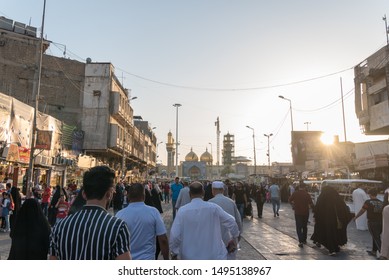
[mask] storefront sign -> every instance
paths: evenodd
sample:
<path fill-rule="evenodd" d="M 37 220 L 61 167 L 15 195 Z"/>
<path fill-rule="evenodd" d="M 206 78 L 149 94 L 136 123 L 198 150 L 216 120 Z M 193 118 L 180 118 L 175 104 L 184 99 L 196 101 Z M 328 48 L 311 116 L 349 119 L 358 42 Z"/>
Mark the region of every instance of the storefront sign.
<path fill-rule="evenodd" d="M 363 158 L 359 159 L 358 162 L 357 170 L 361 170 L 372 169 L 380 167 L 384 167 L 388 166 L 388 155 L 386 154 L 380 154 L 382 155 L 377 155 Z"/>
<path fill-rule="evenodd" d="M 10 144 L 8 148 L 8 152 L 6 156 L 6 160 L 9 161 L 15 162 L 19 162 L 19 147 L 15 144 Z M 5 151 L 6 153 L 6 148 Z"/>
<path fill-rule="evenodd" d="M 30 157 L 30 149 L 28 149 L 24 147 L 18 147 L 19 151 L 19 162 L 24 163 L 29 163 Z"/>

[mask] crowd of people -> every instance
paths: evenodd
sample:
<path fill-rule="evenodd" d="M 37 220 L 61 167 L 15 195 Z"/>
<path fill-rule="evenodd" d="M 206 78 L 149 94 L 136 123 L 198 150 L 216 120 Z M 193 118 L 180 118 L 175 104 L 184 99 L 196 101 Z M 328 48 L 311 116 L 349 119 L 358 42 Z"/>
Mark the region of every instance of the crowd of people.
<path fill-rule="evenodd" d="M 279 219 L 280 213 L 281 201 L 285 201 L 285 187 L 281 186 L 276 180 L 257 185 L 231 181 L 191 182 L 176 177 L 173 182 L 149 182 L 129 184 L 125 181 L 116 178 L 113 170 L 106 166 L 98 166 L 91 169 L 84 174 L 82 185 L 78 186 L 73 182 L 64 188 L 58 185 L 53 189 L 42 181 L 32 188 L 29 196 L 22 202 L 20 191 L 10 183 L 6 183 L 6 190 L 2 193 L 1 204 L 2 230 L 9 233 L 12 241 L 9 257 L 10 260 L 46 259 L 75 260 L 73 259 L 105 260 L 112 259 L 131 260 L 181 259 L 185 260 L 206 259 L 236 259 L 243 227 L 243 219 L 253 219 L 254 214 L 252 202 L 256 204 L 258 219 L 263 219 L 263 206 L 269 202 L 275 219 Z M 387 259 L 389 252 L 389 222 L 388 189 L 383 203 L 377 199 L 377 192 L 374 188 L 368 191 L 369 196 L 360 204 L 356 204 L 356 214 L 354 218 L 343 199 L 334 189 L 328 186 L 322 188 L 320 194 L 314 203 L 303 181 L 287 186 L 287 201 L 293 206 L 298 244 L 301 249 L 307 244 L 309 215 L 313 213 L 314 229 L 310 238 L 317 247 L 325 246 L 331 256 L 335 256 L 347 242 L 347 226 L 350 221 L 355 221 L 358 229 L 363 228 L 363 215 L 365 215 L 367 227 L 372 237 L 372 249 L 367 252 L 381 259 Z M 163 204 L 171 204 L 172 220 L 168 222 L 163 220 Z M 356 190 L 354 195 L 361 195 L 360 190 Z M 167 223 L 171 226 L 168 232 Z"/>

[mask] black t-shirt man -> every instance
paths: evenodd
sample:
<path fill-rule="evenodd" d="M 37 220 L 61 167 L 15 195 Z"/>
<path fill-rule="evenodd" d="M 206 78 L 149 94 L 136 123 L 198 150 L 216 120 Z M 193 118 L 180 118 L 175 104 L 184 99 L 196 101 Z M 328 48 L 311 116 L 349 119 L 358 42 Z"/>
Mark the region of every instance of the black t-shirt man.
<path fill-rule="evenodd" d="M 361 207 L 367 211 L 367 217 L 368 221 L 373 222 L 382 222 L 382 218 L 383 202 L 376 198 L 372 198 L 365 201 L 364 205 Z"/>

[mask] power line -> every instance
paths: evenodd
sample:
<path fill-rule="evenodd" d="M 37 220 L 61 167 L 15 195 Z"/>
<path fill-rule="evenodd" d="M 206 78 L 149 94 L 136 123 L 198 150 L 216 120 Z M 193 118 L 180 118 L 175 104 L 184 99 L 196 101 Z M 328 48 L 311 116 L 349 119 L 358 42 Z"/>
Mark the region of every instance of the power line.
<path fill-rule="evenodd" d="M 336 72 L 297 81 L 266 86 L 251 87 L 245 88 L 213 88 L 193 86 L 180 85 L 172 83 L 164 82 L 156 80 L 136 74 L 130 72 L 123 69 L 119 67 L 114 67 L 117 69 L 127 74 L 136 78 L 157 84 L 165 86 L 178 88 L 190 90 L 205 91 L 214 91 L 218 92 L 233 91 L 248 91 L 269 89 L 282 87 L 294 85 L 308 82 L 333 76 L 350 70 L 355 67 L 350 67 Z M 68 49 L 65 51 L 80 60 L 85 61 L 84 59 Z M 62 51 L 57 45 L 65 46 L 59 43 L 53 42 L 56 47 Z"/>
<path fill-rule="evenodd" d="M 306 110 L 302 109 L 294 109 L 295 111 L 304 112 L 315 112 L 319 111 L 332 107 L 334 105 L 335 105 L 341 101 L 341 98 L 339 98 L 337 99 L 329 104 L 328 104 L 324 106 L 319 108 Z M 355 88 L 353 88 L 345 94 L 344 99 L 349 97 L 353 95 L 350 94 L 353 93 L 354 89 Z"/>
<path fill-rule="evenodd" d="M 187 86 L 174 84 L 170 83 L 162 82 L 144 77 L 136 74 L 131 73 L 121 68 L 116 68 L 127 74 L 137 78 L 158 84 L 166 86 L 179 88 L 183 89 L 203 91 L 245 91 L 261 90 L 281 87 L 294 85 L 311 81 L 324 78 L 342 73 L 353 69 L 353 67 L 332 73 L 303 80 L 286 83 L 267 86 L 263 86 L 246 88 L 209 88 L 203 87 Z"/>

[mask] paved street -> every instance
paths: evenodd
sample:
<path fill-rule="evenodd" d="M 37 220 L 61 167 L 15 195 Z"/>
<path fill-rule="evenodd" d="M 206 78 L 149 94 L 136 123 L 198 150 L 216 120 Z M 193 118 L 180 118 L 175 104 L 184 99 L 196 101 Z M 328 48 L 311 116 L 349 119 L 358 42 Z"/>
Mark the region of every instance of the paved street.
<path fill-rule="evenodd" d="M 348 260 L 374 260 L 375 258 L 367 254 L 366 250 L 371 250 L 371 237 L 368 231 L 360 231 L 355 228 L 355 223 L 351 222 L 348 227 L 348 244 L 341 248 L 341 252 L 335 257 L 328 255 L 328 251 L 324 248 L 317 248 L 309 239 L 307 245 L 299 249 L 295 227 L 294 213 L 289 203 L 282 203 L 280 210 L 280 217 L 273 217 L 272 208 L 270 202 L 264 205 L 264 214 L 262 219 L 257 218 L 256 207 L 255 201 L 253 202 L 254 216 L 252 220 L 249 218 L 244 219 L 244 228 L 237 257 L 238 260 L 262 260 L 266 259 L 273 260 L 331 260 L 335 259 Z M 163 203 L 165 224 L 170 228 L 171 222 L 171 208 Z M 313 232 L 313 222 L 308 227 L 308 238 Z M 310 218 L 311 222 L 314 219 Z"/>
<path fill-rule="evenodd" d="M 275 260 L 374 260 L 374 258 L 365 252 L 371 248 L 371 238 L 368 231 L 357 231 L 353 222 L 348 225 L 348 244 L 341 248 L 341 252 L 335 257 L 328 256 L 328 251 L 324 248 L 317 248 L 310 240 L 304 248 L 298 248 L 296 236 L 294 219 L 294 215 L 290 205 L 286 203 L 282 203 L 279 217 L 274 218 L 272 213 L 271 204 L 267 203 L 264 207 L 264 217 L 261 219 L 256 218 L 256 206 L 253 202 L 254 214 L 254 219 L 244 219 L 244 230 L 237 257 L 240 260 L 265 260 L 263 259 Z M 10 239 L 8 234 L 4 233 L 0 233 L 0 254 L 1 260 L 7 259 L 10 246 Z M 163 216 L 167 228 L 170 229 L 172 218 L 171 204 L 162 203 L 164 211 Z M 313 224 L 309 224 L 308 235 L 310 237 L 313 231 Z"/>

